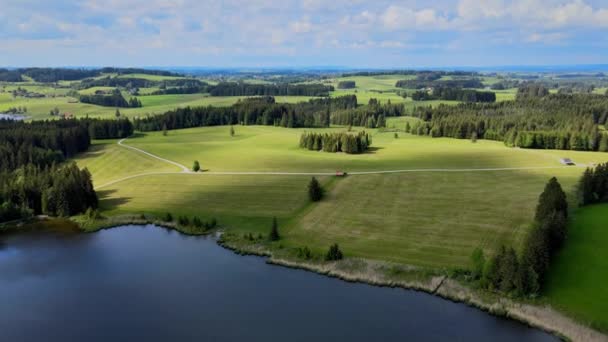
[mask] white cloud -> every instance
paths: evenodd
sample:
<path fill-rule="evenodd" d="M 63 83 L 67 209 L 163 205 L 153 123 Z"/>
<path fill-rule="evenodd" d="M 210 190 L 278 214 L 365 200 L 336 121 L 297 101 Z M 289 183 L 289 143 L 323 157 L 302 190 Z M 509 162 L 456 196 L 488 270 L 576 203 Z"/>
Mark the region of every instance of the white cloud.
<path fill-rule="evenodd" d="M 450 27 L 450 22 L 447 17 L 438 13 L 435 9 L 429 8 L 418 10 L 405 7 L 391 5 L 386 9 L 382 15 L 382 21 L 386 29 L 395 30 L 414 29 L 424 31 L 442 29 L 446 29 Z"/>

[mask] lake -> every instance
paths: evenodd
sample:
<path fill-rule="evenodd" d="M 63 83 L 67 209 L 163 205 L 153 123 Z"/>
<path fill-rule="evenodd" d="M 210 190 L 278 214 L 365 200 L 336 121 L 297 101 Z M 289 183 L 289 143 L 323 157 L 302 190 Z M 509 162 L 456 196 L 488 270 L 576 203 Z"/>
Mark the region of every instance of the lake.
<path fill-rule="evenodd" d="M 0 113 L 0 120 L 6 120 L 21 121 L 26 119 L 26 116 L 19 114 L 14 114 Z"/>
<path fill-rule="evenodd" d="M 332 340 L 367 341 L 397 341 L 412 340 L 435 341 L 453 340 L 468 341 L 557 341 L 555 337 L 513 321 L 495 317 L 474 308 L 420 292 L 350 283 L 309 272 L 265 264 L 263 257 L 240 256 L 217 245 L 213 238 L 187 236 L 156 226 L 126 226 L 90 234 L 29 233 L 4 236 L 0 246 L 0 332 L 4 341 L 98 341 L 133 340 L 160 341 L 230 341 L 237 340 L 260 341 L 278 340 L 289 341 Z"/>

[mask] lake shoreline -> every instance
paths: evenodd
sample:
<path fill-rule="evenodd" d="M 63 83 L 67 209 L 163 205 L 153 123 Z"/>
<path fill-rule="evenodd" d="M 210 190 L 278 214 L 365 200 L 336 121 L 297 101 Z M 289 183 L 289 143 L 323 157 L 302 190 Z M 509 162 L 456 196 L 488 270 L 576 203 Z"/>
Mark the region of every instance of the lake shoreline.
<path fill-rule="evenodd" d="M 374 286 L 399 288 L 428 293 L 456 303 L 464 304 L 481 310 L 492 315 L 517 321 L 531 327 L 544 331 L 566 341 L 593 341 L 604 342 L 608 341 L 608 336 L 580 323 L 549 307 L 517 302 L 510 299 L 472 289 L 445 275 L 434 275 L 424 281 L 416 280 L 411 281 L 388 279 L 386 275 L 376 271 L 387 264 L 382 262 L 363 259 L 347 258 L 337 262 L 325 263 L 314 263 L 277 257 L 273 256 L 272 252 L 259 246 L 247 246 L 218 240 L 219 245 L 240 255 L 254 255 L 267 258 L 268 264 L 303 270 L 339 279 L 347 282 L 362 283 Z M 344 269 L 344 263 L 357 262 L 364 265 L 365 271 L 349 271 Z"/>
<path fill-rule="evenodd" d="M 266 258 L 267 264 L 303 270 L 353 283 L 361 283 L 374 286 L 398 288 L 422 292 L 476 308 L 495 316 L 511 319 L 551 334 L 563 340 L 572 341 L 608 341 L 608 336 L 573 320 L 551 308 L 518 302 L 492 294 L 484 293 L 470 288 L 444 274 L 438 273 L 431 274 L 419 272 L 417 267 L 405 268 L 412 273 L 400 278 L 387 276 L 386 270 L 393 265 L 383 262 L 357 258 L 348 258 L 335 262 L 327 262 L 317 263 L 278 257 L 269 250 L 258 244 L 239 244 L 222 239 L 221 234 L 215 242 L 220 246 L 240 255 L 252 255 Z M 203 231 L 184 228 L 175 222 L 166 222 L 139 216 L 128 215 L 119 217 L 112 217 L 103 222 L 94 219 L 93 224 L 86 225 L 80 220 L 75 221 L 84 233 L 94 233 L 102 230 L 118 228 L 125 225 L 136 225 L 141 226 L 150 225 L 173 230 L 185 235 L 197 236 L 221 233 L 221 228 Z M 40 220 L 54 222 L 54 218 L 45 218 Z M 407 279 L 412 274 L 413 278 Z"/>

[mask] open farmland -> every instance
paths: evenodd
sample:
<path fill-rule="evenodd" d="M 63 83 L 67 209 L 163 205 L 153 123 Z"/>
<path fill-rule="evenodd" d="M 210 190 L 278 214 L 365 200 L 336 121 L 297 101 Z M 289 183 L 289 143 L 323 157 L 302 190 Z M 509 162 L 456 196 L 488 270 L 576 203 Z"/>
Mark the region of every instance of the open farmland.
<path fill-rule="evenodd" d="M 181 173 L 168 163 L 171 172 L 159 167 L 157 160 L 143 169 L 128 170 L 130 161 L 125 157 L 115 163 L 120 171 L 113 179 L 135 176 L 103 187 L 100 191 L 102 207 L 110 214 L 137 213 L 144 212 L 159 215 L 169 211 L 175 214 L 217 216 L 229 229 L 266 233 L 270 217 L 276 216 L 283 222 L 284 244 L 291 246 L 306 246 L 319 253 L 332 242 L 339 242 L 347 255 L 428 267 L 467 267 L 471 251 L 478 246 L 491 253 L 503 243 L 519 246 L 532 218 L 535 200 L 549 178 L 556 175 L 570 195 L 583 168 L 562 166 L 558 161 L 564 151 L 527 150 L 508 148 L 499 142 L 483 141 L 474 144 L 467 140 L 421 137 L 402 133 L 397 140 L 392 132 L 373 132 L 373 151 L 359 155 L 335 154 L 298 149 L 299 135 L 305 130 L 257 126 L 235 126 L 236 135 L 232 138 L 226 126 L 169 131 L 167 137 L 158 132 L 138 135 L 124 143 L 190 167 L 195 159 L 200 161 L 204 174 Z M 322 176 L 322 184 L 331 184 L 327 199 L 315 206 L 307 206 L 306 185 L 310 176 L 273 173 L 333 173 L 336 169 L 353 173 L 344 179 Z M 112 153 L 123 146 L 100 144 L 92 155 L 82 157 L 78 163 L 90 167 L 95 184 L 107 183 L 112 177 L 94 160 L 104 158 L 104 149 Z M 585 163 L 608 160 L 608 155 L 602 153 L 568 152 L 568 156 Z M 387 170 L 406 170 L 399 173 L 353 174 L 357 172 L 379 172 Z M 331 128 L 324 131 L 340 131 L 344 128 Z M 238 174 L 258 171 L 263 174 Z M 156 172 L 152 175 L 137 175 Z"/>

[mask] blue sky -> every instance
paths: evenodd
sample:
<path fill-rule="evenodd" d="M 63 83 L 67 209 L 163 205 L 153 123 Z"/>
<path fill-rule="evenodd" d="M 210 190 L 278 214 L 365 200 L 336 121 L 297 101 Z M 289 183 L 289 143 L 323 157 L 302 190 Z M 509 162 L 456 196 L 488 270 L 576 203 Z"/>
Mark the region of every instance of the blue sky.
<path fill-rule="evenodd" d="M 522 65 L 608 64 L 608 0 L 438 0 L 434 1 L 284 0 L 91 0 L 69 1 L 0 0 L 0 66 L 173 66 L 252 67 L 340 66 L 366 68 Z"/>

